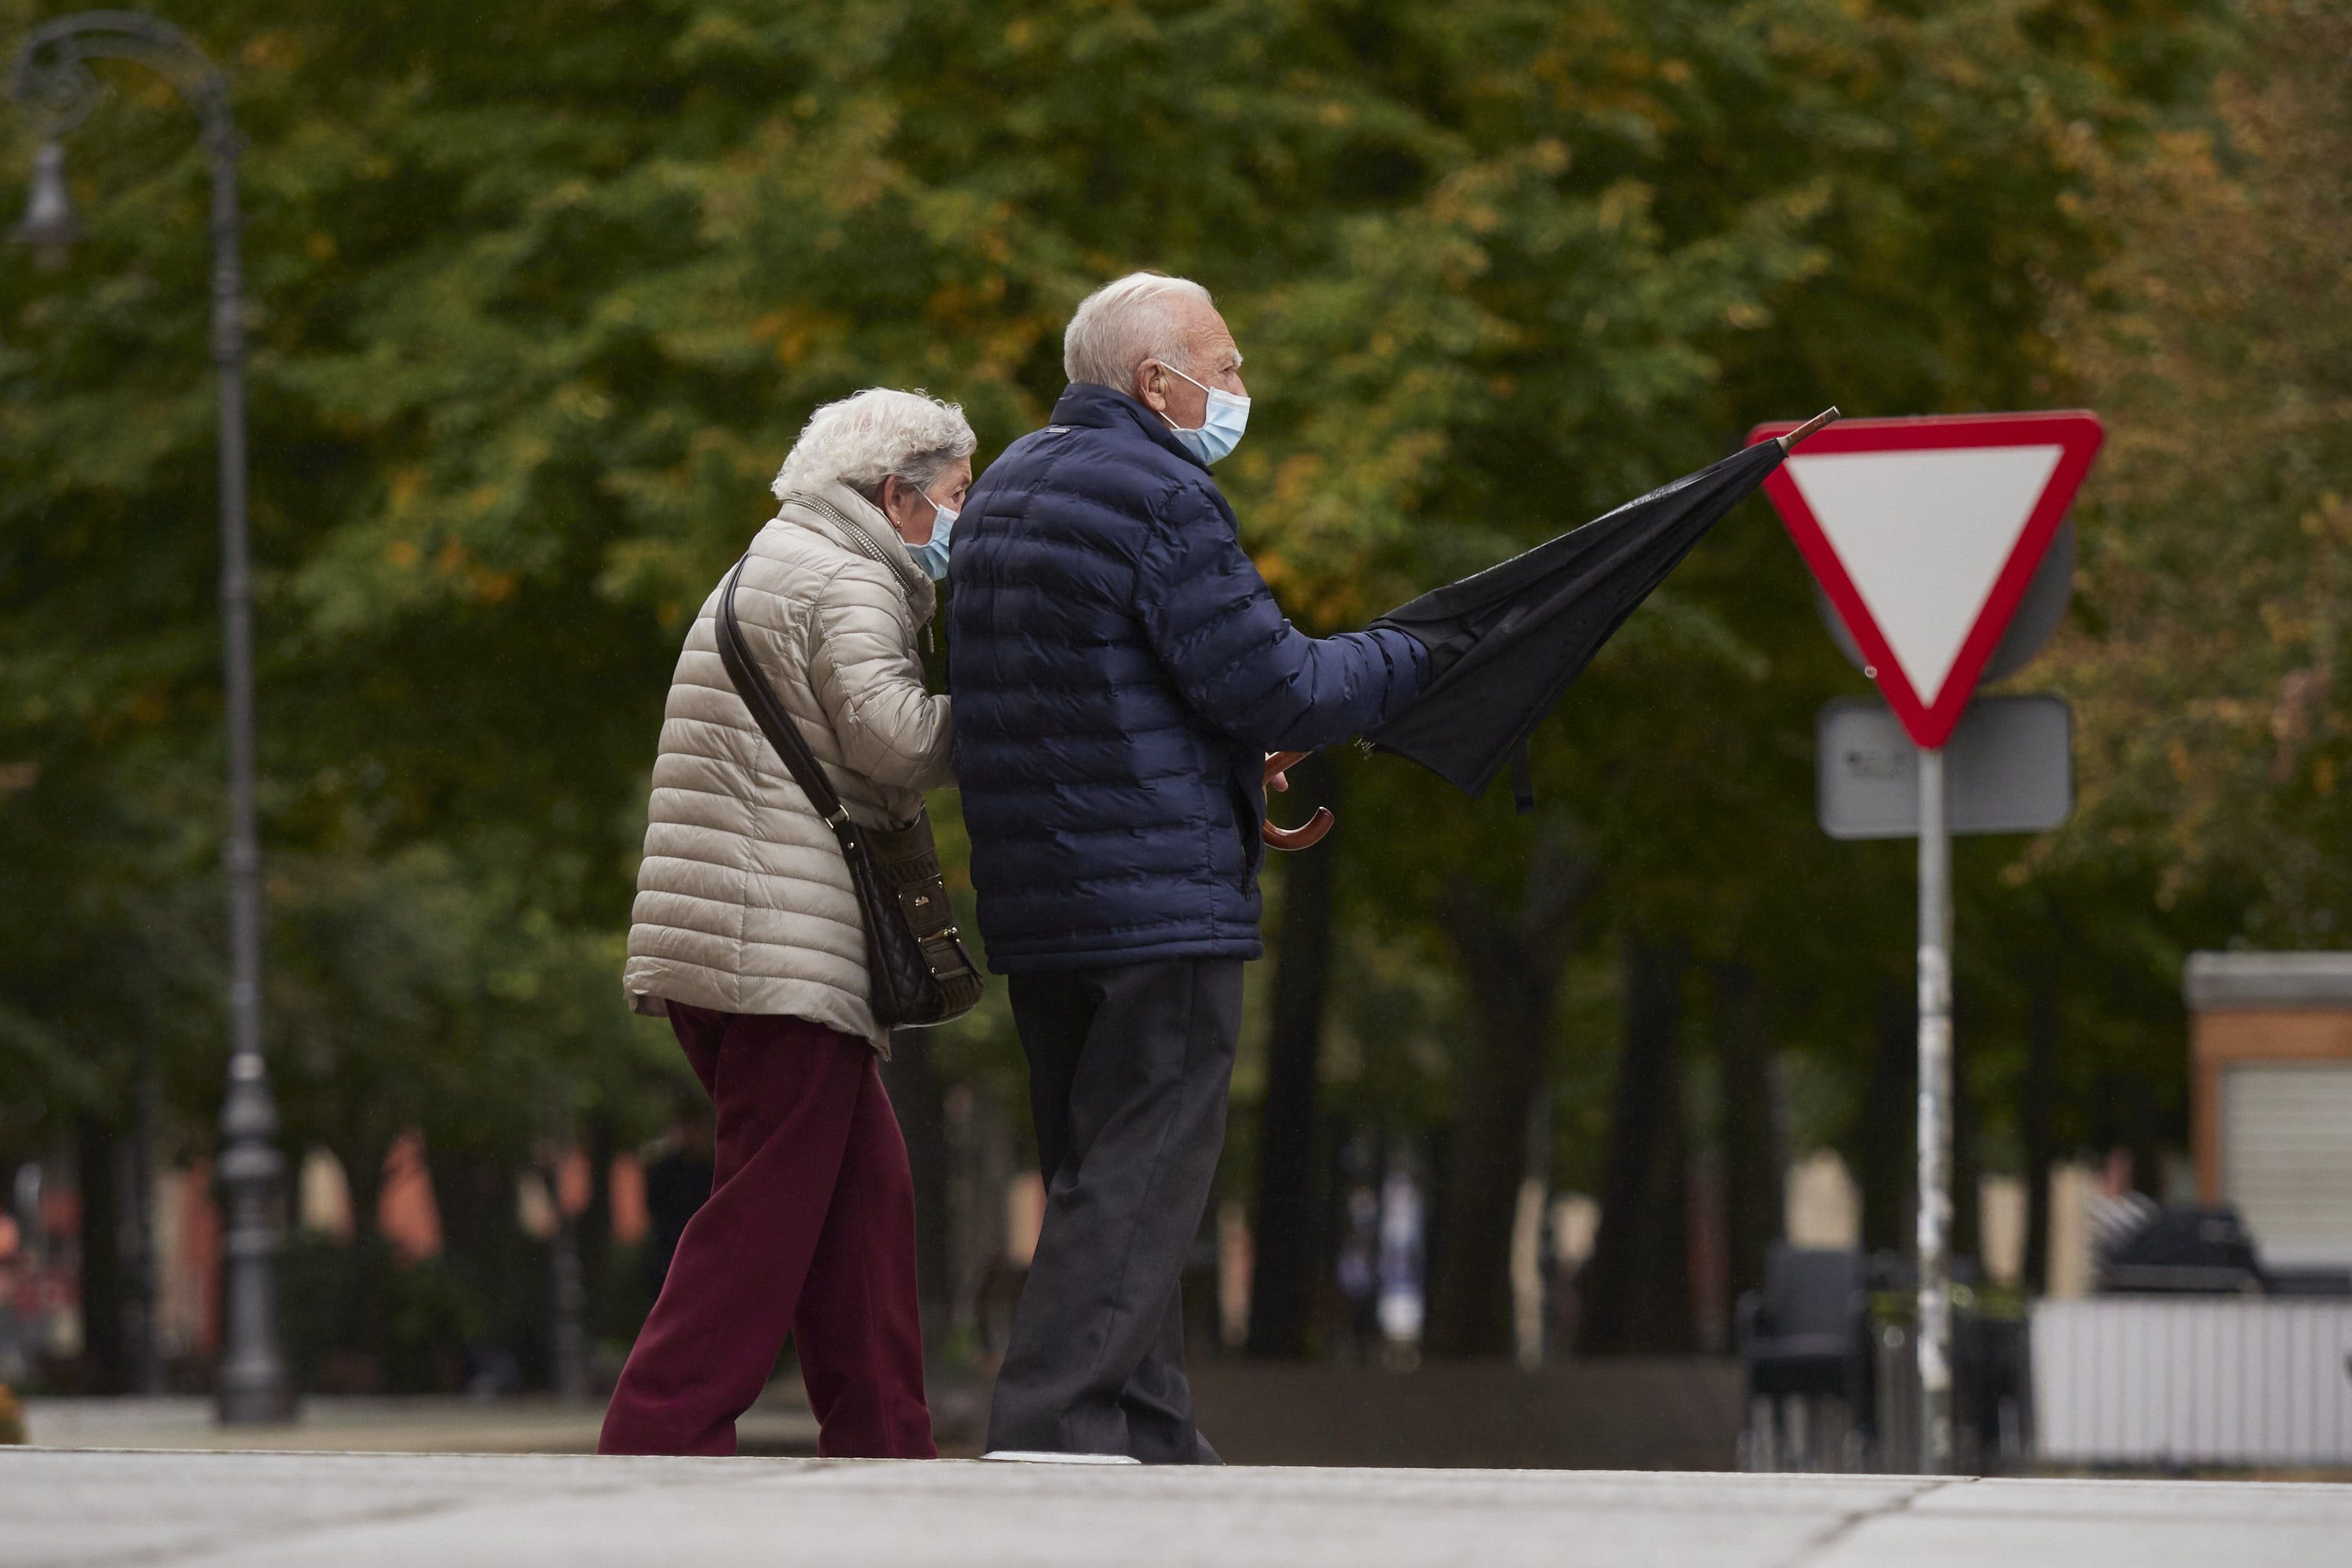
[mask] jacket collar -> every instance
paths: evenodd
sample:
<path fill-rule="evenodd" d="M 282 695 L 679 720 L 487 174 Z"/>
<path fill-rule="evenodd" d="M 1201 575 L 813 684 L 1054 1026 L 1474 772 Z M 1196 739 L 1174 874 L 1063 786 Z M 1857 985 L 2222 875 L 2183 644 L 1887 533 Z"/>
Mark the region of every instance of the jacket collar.
<path fill-rule="evenodd" d="M 887 567 L 905 591 L 919 624 L 928 620 L 936 605 L 936 586 L 917 564 L 904 543 L 881 510 L 845 483 L 830 481 L 790 493 L 782 499 L 777 521 L 804 528 L 840 548 Z"/>
<path fill-rule="evenodd" d="M 1052 424 L 1122 430 L 1132 428 L 1163 448 L 1206 472 L 1208 467 L 1176 440 L 1164 418 L 1117 389 L 1097 384 L 1073 383 L 1067 386 L 1054 407 Z"/>

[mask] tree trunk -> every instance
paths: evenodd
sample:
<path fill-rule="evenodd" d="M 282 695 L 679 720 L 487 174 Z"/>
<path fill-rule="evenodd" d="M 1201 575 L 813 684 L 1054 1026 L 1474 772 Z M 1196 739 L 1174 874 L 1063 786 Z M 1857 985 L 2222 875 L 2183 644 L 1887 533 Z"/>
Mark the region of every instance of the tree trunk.
<path fill-rule="evenodd" d="M 426 1160 L 441 1222 L 445 1260 L 480 1311 L 481 1333 L 462 1348 L 472 1376 L 479 1377 L 490 1363 L 483 1358 L 501 1350 L 512 1357 L 521 1376 L 531 1380 L 541 1374 L 552 1338 L 544 1252 L 522 1230 L 517 1217 L 517 1165 L 498 1152 L 436 1145 L 427 1132 Z"/>
<path fill-rule="evenodd" d="M 1628 936 L 1623 950 L 1624 1040 L 1614 1094 L 1594 1251 L 1582 1272 L 1578 1350 L 1584 1354 L 1687 1352 L 1696 1344 L 1689 1276 L 1687 1159 L 1679 1046 L 1684 953 L 1678 945 Z"/>
<path fill-rule="evenodd" d="M 392 1263 L 390 1246 L 378 1228 L 379 1208 L 389 1142 L 368 1131 L 338 1144 L 334 1152 L 343 1166 L 352 1205 L 352 1238 L 348 1258 L 339 1323 L 338 1345 L 365 1363 L 367 1386 L 352 1391 L 372 1393 L 383 1385 L 387 1330 L 384 1307 Z M 358 1368 L 346 1374 L 357 1376 Z"/>
<path fill-rule="evenodd" d="M 950 1237 L 950 1166 L 945 1085 L 932 1058 L 930 1038 L 921 1031 L 898 1031 L 892 1036 L 892 1058 L 882 1066 L 885 1082 L 906 1143 L 915 1197 L 916 1252 L 919 1319 L 925 1345 L 935 1348 L 950 1332 L 954 1317 Z"/>
<path fill-rule="evenodd" d="M 92 1392 L 118 1392 L 128 1385 L 130 1370 L 124 1338 L 126 1275 L 123 1269 L 121 1146 L 114 1129 L 95 1115 L 84 1114 L 77 1120 L 76 1136 L 80 1208 L 80 1287 L 83 1321 L 83 1362 L 90 1372 Z"/>
<path fill-rule="evenodd" d="M 1891 982 L 1881 985 L 1876 1005 L 1874 1058 L 1853 1142 L 1855 1178 L 1861 1193 L 1863 1245 L 1867 1251 L 1908 1252 L 1913 1240 L 1917 1048 L 1916 1000 L 1905 987 Z"/>
<path fill-rule="evenodd" d="M 1732 1299 L 1762 1286 L 1766 1251 L 1782 1234 L 1785 1212 L 1784 1175 L 1786 1154 L 1766 1030 L 1762 993 L 1752 968 L 1741 963 L 1714 964 L 1710 973 L 1722 1108 L 1722 1143 L 1728 1266 L 1727 1288 Z"/>
<path fill-rule="evenodd" d="M 2047 1290 L 2051 1216 L 2050 1182 L 2056 1154 L 2053 1111 L 2055 1064 L 2061 1029 L 2055 993 L 2046 982 L 2033 990 L 2028 1024 L 2026 1061 L 2020 1111 L 2021 1140 L 2024 1145 L 2027 1209 L 2023 1281 L 2029 1290 L 2038 1293 Z"/>
<path fill-rule="evenodd" d="M 600 1106 L 586 1118 L 585 1152 L 590 1168 L 589 1199 L 576 1223 L 574 1243 L 580 1265 L 585 1300 L 584 1321 L 591 1342 L 610 1331 L 609 1274 L 613 1224 L 610 1176 L 619 1141 L 613 1111 Z"/>
<path fill-rule="evenodd" d="M 1516 909 L 1507 910 L 1465 879 L 1456 882 L 1447 900 L 1447 922 L 1468 983 L 1473 1039 L 1458 1081 L 1456 1113 L 1433 1236 L 1433 1265 L 1425 1345 L 1433 1356 L 1506 1356 L 1514 1349 L 1509 1259 L 1518 1192 L 1528 1173 L 1530 1118 L 1545 1090 L 1552 1016 L 1574 925 L 1591 879 L 1591 868 L 1554 848 L 1531 856 L 1526 887 Z"/>
<path fill-rule="evenodd" d="M 128 1354 L 131 1391 L 152 1398 L 167 1392 L 158 1331 L 161 1284 L 155 1229 L 155 1166 L 161 1089 L 154 1024 L 151 1016 L 144 1028 L 135 1067 L 132 1130 L 127 1197 L 130 1213 L 130 1295 L 131 1305 Z"/>
<path fill-rule="evenodd" d="M 2163 1197 L 2163 1165 L 2161 1153 L 2166 1139 L 2166 1120 L 2158 1106 L 2155 1090 L 2145 1074 L 2133 1073 L 2113 1082 L 2109 1093 L 2111 1114 L 2117 1114 L 2122 1144 L 2130 1157 L 2132 1191 L 2158 1201 Z"/>
<path fill-rule="evenodd" d="M 558 1202 L 555 1235 L 551 1238 L 548 1281 L 551 1321 L 551 1384 L 560 1403 L 569 1406 L 584 1405 L 589 1396 L 589 1365 L 588 1297 L 584 1283 L 577 1220 Z M 545 1177 L 560 1194 L 561 1150 L 557 1161 L 550 1165 Z"/>
<path fill-rule="evenodd" d="M 1286 860 L 1277 963 L 1272 1000 L 1266 1082 L 1260 1115 L 1255 1255 L 1246 1349 L 1253 1357 L 1299 1359 L 1308 1352 L 1318 1282 L 1323 1260 L 1317 1186 L 1318 1075 L 1328 1001 L 1337 874 L 1336 851 L 1328 845 L 1292 854 Z M 1304 765 L 1290 775 L 1298 820 L 1320 805 L 1338 808 L 1339 787 L 1334 763 L 1325 758 Z"/>
<path fill-rule="evenodd" d="M 1950 1170 L 1952 1212 L 1948 1248 L 1953 1259 L 1969 1259 L 1981 1266 L 1981 1216 L 1980 1184 L 1982 1152 L 1968 1068 L 1972 1051 L 1967 1018 L 1956 1015 L 1951 1044 L 1949 1092 L 1953 1131 Z"/>

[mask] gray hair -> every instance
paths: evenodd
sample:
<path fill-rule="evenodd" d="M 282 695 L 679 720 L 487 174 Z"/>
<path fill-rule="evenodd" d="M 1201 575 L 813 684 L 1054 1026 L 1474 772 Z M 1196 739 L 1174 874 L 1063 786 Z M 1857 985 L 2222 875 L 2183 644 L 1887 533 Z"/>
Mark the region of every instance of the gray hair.
<path fill-rule="evenodd" d="M 831 482 L 844 483 L 877 504 L 883 480 L 893 476 L 924 492 L 952 462 L 973 455 L 978 442 L 960 406 L 915 392 L 874 387 L 815 409 L 771 485 L 779 500 L 794 491 L 807 491 Z"/>
<path fill-rule="evenodd" d="M 1182 302 L 1213 305 L 1209 290 L 1196 281 L 1140 270 L 1097 289 L 1078 305 L 1065 332 L 1065 371 L 1070 382 L 1100 384 L 1127 392 L 1139 365 L 1155 359 L 1188 374 L 1193 367 Z"/>

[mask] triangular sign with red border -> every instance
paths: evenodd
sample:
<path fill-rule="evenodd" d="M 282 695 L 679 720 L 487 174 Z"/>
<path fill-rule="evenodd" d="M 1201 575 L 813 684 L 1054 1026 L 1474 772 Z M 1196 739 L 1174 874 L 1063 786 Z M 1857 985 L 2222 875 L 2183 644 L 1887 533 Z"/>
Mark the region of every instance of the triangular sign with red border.
<path fill-rule="evenodd" d="M 1873 679 L 1912 739 L 1922 747 L 1937 748 L 1948 738 L 2097 452 L 2104 429 L 2088 411 L 1843 420 L 1805 439 L 1763 483 L 1790 533 L 1867 660 Z M 1750 444 L 1788 433 L 1795 423 L 1760 425 L 1749 436 Z"/>

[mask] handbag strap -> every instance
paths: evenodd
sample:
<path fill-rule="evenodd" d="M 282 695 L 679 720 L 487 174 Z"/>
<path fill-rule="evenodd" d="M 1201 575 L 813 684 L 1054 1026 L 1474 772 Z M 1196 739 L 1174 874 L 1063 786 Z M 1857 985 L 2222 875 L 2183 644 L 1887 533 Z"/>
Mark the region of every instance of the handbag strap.
<path fill-rule="evenodd" d="M 736 614 L 734 597 L 748 553 L 730 574 L 719 604 L 718 648 L 727 674 L 762 733 L 824 820 L 833 829 L 846 857 L 858 847 L 858 829 L 800 731 L 768 681 L 759 674 Z"/>

